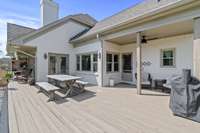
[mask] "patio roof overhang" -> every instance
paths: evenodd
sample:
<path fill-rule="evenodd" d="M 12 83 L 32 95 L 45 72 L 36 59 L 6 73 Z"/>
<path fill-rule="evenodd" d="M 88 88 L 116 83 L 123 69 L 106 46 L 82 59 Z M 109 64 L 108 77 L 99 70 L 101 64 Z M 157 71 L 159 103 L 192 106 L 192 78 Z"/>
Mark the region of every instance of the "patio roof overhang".
<path fill-rule="evenodd" d="M 166 9 L 165 8 L 161 8 L 157 11 L 156 9 L 149 13 L 140 16 L 135 18 L 131 21 L 127 21 L 121 24 L 111 28 L 109 28 L 104 31 L 95 32 L 94 34 L 86 36 L 83 36 L 75 40 L 71 41 L 70 42 L 70 43 L 75 44 L 86 42 L 89 40 L 96 38 L 97 34 L 101 36 L 102 39 L 107 40 L 117 36 L 123 36 L 126 34 L 141 32 L 147 30 L 160 27 L 162 26 L 171 24 L 183 21 L 190 20 L 195 18 L 200 17 L 200 10 L 199 5 L 200 7 L 200 1 L 196 0 L 186 0 L 184 1 L 180 1 L 178 5 L 174 4 Z M 179 5 L 181 2 L 183 4 Z"/>
<path fill-rule="evenodd" d="M 193 20 L 191 19 L 189 20 L 188 20 L 171 24 L 166 25 L 155 28 L 149 29 L 150 30 L 145 30 L 141 32 L 141 36 L 145 36 L 147 42 L 153 40 L 169 37 L 170 37 L 187 34 L 192 34 L 193 32 Z M 136 43 L 137 41 L 137 33 L 133 32 L 129 32 L 131 33 L 125 34 L 121 33 L 123 34 L 117 36 L 113 35 L 105 37 L 105 40 L 116 44 L 123 45 L 127 44 Z"/>
<path fill-rule="evenodd" d="M 11 44 L 7 45 L 7 47 L 8 55 L 13 56 L 15 56 L 15 53 L 19 53 L 32 58 L 35 58 L 36 53 L 36 49 L 37 48 L 23 45 L 18 45 Z"/>
<path fill-rule="evenodd" d="M 172 17 L 173 19 L 169 19 L 168 17 L 167 21 L 164 17 L 164 20 L 158 20 L 140 25 L 133 27 L 128 28 L 124 30 L 111 34 L 102 37 L 103 40 L 115 43 L 116 44 L 123 45 L 133 43 L 135 43 L 137 47 L 136 46 L 137 70 L 137 90 L 138 94 L 142 94 L 142 89 L 141 85 L 142 77 L 141 78 L 142 72 L 141 74 L 142 66 L 142 58 L 141 60 L 142 54 L 142 46 L 141 39 L 142 41 L 142 36 L 145 36 L 147 40 L 147 42 L 151 40 L 159 39 L 169 37 L 171 37 L 184 34 L 190 34 L 194 32 L 194 28 L 193 30 L 194 24 L 194 17 L 190 18 L 191 16 L 185 18 L 179 17 L 181 18 L 176 17 L 177 16 L 176 14 L 174 19 L 174 16 Z"/>

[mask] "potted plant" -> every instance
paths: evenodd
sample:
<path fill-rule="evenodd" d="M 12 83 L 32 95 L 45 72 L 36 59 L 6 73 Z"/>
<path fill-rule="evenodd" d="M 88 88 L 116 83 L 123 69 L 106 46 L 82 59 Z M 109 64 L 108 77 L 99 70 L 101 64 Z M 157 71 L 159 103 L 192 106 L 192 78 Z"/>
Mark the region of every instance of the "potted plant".
<path fill-rule="evenodd" d="M 0 87 L 4 88 L 5 86 L 7 89 L 9 81 L 13 76 L 13 73 L 12 72 L 8 72 L 0 70 Z"/>
<path fill-rule="evenodd" d="M 7 71 L 5 75 L 6 76 L 4 76 L 8 83 L 13 77 L 13 72 L 9 71 Z"/>

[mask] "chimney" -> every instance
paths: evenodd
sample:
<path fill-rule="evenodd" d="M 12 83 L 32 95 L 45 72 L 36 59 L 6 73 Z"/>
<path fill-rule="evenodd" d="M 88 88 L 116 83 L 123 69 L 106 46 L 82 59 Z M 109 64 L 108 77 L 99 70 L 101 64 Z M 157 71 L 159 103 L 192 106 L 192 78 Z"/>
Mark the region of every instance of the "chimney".
<path fill-rule="evenodd" d="M 42 0 L 40 1 L 41 15 L 41 26 L 44 26 L 48 24 L 57 20 L 58 20 L 59 16 L 59 5 L 55 2 L 52 0 Z"/>

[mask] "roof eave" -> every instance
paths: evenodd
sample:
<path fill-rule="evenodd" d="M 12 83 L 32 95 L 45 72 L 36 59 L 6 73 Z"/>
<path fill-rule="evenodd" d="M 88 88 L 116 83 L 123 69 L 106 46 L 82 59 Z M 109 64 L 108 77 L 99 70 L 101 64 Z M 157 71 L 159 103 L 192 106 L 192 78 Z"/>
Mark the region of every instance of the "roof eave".
<path fill-rule="evenodd" d="M 130 23 L 133 23 L 134 22 L 143 20 L 153 15 L 159 15 L 159 14 L 170 10 L 171 9 L 175 9 L 177 7 L 183 6 L 189 3 L 196 2 L 198 1 L 195 0 L 182 0 L 173 4 L 170 4 L 167 6 L 160 8 L 154 10 L 139 16 L 134 18 L 127 21 L 125 21 L 119 24 L 108 27 L 105 27 L 103 30 L 99 31 L 96 32 L 90 35 L 84 37 L 84 35 L 81 37 L 71 41 L 71 43 L 78 43 L 84 41 L 86 41 L 93 36 L 95 37 L 96 34 L 100 34 L 102 35 L 106 32 L 115 28 L 118 27 L 118 28 Z"/>
<path fill-rule="evenodd" d="M 91 28 L 93 25 L 87 24 L 79 21 L 71 17 L 68 18 L 68 19 L 61 21 L 63 22 L 57 23 L 56 23 L 48 27 L 47 25 L 47 27 L 43 27 L 35 31 L 31 32 L 31 33 L 24 36 L 18 38 L 14 40 L 11 41 L 16 42 L 22 42 L 22 44 L 28 42 L 29 40 L 33 40 L 31 39 L 35 37 L 34 36 L 42 32 L 44 32 L 48 30 L 52 29 L 56 27 L 64 24 L 70 21 L 74 21 L 76 22 L 84 25 Z"/>

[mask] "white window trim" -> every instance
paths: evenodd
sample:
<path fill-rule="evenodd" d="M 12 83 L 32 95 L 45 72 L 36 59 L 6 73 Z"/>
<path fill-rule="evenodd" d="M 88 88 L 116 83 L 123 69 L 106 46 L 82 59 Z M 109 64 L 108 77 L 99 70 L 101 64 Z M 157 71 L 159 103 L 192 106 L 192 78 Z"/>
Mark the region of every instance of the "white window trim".
<path fill-rule="evenodd" d="M 106 73 L 116 73 L 120 72 L 120 54 L 118 53 L 110 52 L 106 52 Z M 114 62 L 114 55 L 118 55 L 118 63 L 117 61 L 118 65 L 118 71 L 114 71 L 114 64 L 117 62 Z M 112 56 L 112 62 L 107 62 L 107 54 L 111 54 Z M 107 65 L 108 63 L 112 65 L 111 70 L 112 71 L 107 71 Z"/>
<path fill-rule="evenodd" d="M 164 48 L 166 49 L 161 49 L 160 52 L 160 67 L 163 68 L 176 68 L 176 48 Z M 173 51 L 173 57 L 170 59 L 173 59 L 173 65 L 171 66 L 164 66 L 163 63 L 163 58 L 164 60 L 163 56 L 163 52 L 166 51 L 168 51 L 171 50 Z M 168 59 L 169 59 L 169 58 L 168 57 Z"/>
<path fill-rule="evenodd" d="M 98 71 L 98 53 L 96 52 L 91 52 L 89 53 L 85 53 L 77 54 L 76 57 L 76 71 L 79 72 L 88 72 L 97 73 Z M 82 69 L 82 56 L 85 55 L 90 55 L 91 61 L 90 63 L 91 67 L 89 71 L 83 70 Z M 79 63 L 80 67 L 79 65 L 80 69 L 81 70 L 77 70 L 77 56 L 80 56 L 80 61 Z M 97 71 L 94 72 L 93 69 L 93 64 L 96 63 L 97 63 Z M 97 60 L 95 63 L 93 59 L 94 54 L 97 54 Z"/>
<path fill-rule="evenodd" d="M 98 72 L 98 57 L 98 53 L 92 53 L 91 56 L 92 62 L 91 60 L 92 72 L 97 72 Z M 96 54 L 97 56 L 97 61 L 94 61 L 94 54 Z M 97 70 L 95 71 L 94 70 L 94 64 L 96 64 L 97 66 Z"/>
<path fill-rule="evenodd" d="M 81 61 L 81 56 L 80 55 L 76 55 L 76 71 L 79 71 L 81 70 L 81 63 L 80 65 Z M 78 69 L 77 65 L 79 65 L 79 70 Z M 79 58 L 79 64 L 78 61 L 78 56 Z"/>
<path fill-rule="evenodd" d="M 70 58 L 68 54 L 53 53 L 48 53 L 48 74 L 50 74 L 50 57 L 55 57 L 56 61 L 55 70 L 56 68 L 55 73 L 56 74 L 61 74 L 61 65 L 60 67 L 61 63 L 60 65 L 61 57 L 66 57 L 66 60 L 67 61 L 67 58 Z M 69 63 L 71 62 L 68 62 L 68 65 L 67 62 L 66 63 L 66 69 L 67 70 L 66 73 L 70 73 L 69 72 L 69 68 L 68 69 L 67 67 L 69 67 L 70 64 Z"/>

